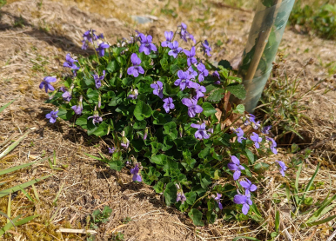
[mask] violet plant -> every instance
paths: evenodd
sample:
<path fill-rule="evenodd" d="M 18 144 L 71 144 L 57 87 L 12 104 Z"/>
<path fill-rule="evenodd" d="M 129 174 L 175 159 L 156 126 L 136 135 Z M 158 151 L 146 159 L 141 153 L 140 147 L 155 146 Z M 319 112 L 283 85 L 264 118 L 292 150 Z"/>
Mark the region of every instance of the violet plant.
<path fill-rule="evenodd" d="M 111 168 L 119 171 L 124 168 L 128 168 L 133 176 L 132 180 L 152 185 L 155 191 L 163 194 L 167 205 L 173 205 L 183 212 L 187 212 L 196 225 L 204 225 L 204 220 L 211 224 L 219 217 L 236 217 L 240 212 L 256 220 L 261 219 L 261 215 L 253 200 L 263 170 L 268 169 L 270 165 L 258 161 L 261 156 L 277 154 L 276 143 L 271 137 L 270 126 L 263 127 L 252 114 L 244 114 L 244 106 L 239 105 L 229 111 L 223 111 L 219 117 L 217 111 L 222 108 L 224 96 L 230 93 L 238 98 L 245 99 L 245 90 L 239 78 L 231 75 L 232 69 L 228 61 L 220 61 L 216 67 L 206 59 L 211 55 L 211 47 L 207 41 L 199 42 L 187 31 L 187 26 L 183 23 L 174 31 L 166 31 L 159 45 L 154 44 L 151 36 L 139 32 L 129 40 L 124 39 L 112 46 L 105 41 L 102 34 L 97 36 L 92 29 L 83 34 L 82 48 L 87 49 L 91 47 L 97 54 L 87 57 L 72 58 L 68 53 L 64 66 L 73 70 L 73 77 L 69 77 L 62 81 L 64 86 L 57 89 L 52 86 L 56 79 L 48 76 L 40 84 L 39 88 L 52 91 L 48 102 L 58 107 L 46 116 L 51 123 L 57 123 L 57 118 L 72 122 L 86 130 L 88 135 L 102 136 L 110 136 L 110 146 L 107 151 L 112 156 L 102 158 Z M 239 116 L 231 126 L 222 126 L 223 121 L 234 113 Z M 285 174 L 286 167 L 283 162 L 279 161 L 273 164 L 275 170 L 280 167 L 279 176 Z M 187 49 L 180 47 L 181 40 L 189 43 L 191 47 Z M 203 56 L 196 56 L 203 51 Z"/>

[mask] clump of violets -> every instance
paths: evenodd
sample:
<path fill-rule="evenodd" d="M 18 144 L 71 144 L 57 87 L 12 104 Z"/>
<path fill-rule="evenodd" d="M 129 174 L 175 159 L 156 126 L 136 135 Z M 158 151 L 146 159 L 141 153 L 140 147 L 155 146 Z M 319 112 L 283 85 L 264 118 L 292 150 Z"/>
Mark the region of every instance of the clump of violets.
<path fill-rule="evenodd" d="M 207 60 L 211 55 L 211 47 L 207 40 L 196 43 L 194 36 L 188 32 L 186 24 L 182 23 L 175 31 L 164 31 L 164 40 L 156 46 L 151 35 L 146 35 L 138 31 L 128 39 L 124 38 L 115 45 L 111 45 L 104 38 L 103 34 L 98 35 L 95 30 L 90 29 L 83 34 L 82 48 L 86 49 L 90 46 L 96 51 L 95 55 L 85 59 L 67 54 L 63 66 L 72 70 L 74 75 L 65 77 L 64 86 L 57 91 L 51 84 L 56 81 L 56 77 L 46 76 L 38 88 L 51 92 L 48 102 L 58 106 L 62 120 L 73 121 L 87 131 L 88 135 L 109 136 L 106 140 L 113 147 L 108 147 L 111 169 L 120 170 L 124 167 L 129 168 L 134 182 L 143 182 L 154 186 L 156 192 L 164 194 L 167 205 L 174 205 L 182 211 L 190 210 L 189 216 L 195 218 L 194 214 L 202 212 L 209 222 L 223 210 L 223 203 L 233 202 L 238 205 L 242 205 L 242 213 L 248 215 L 254 193 L 261 188 L 256 185 L 259 179 L 254 178 L 252 169 L 262 155 L 277 154 L 277 144 L 271 132 L 271 126 L 265 126 L 252 114 L 242 115 L 242 125 L 227 128 L 220 125 L 226 114 L 219 113 L 223 97 L 227 92 L 226 86 L 241 84 L 224 66 L 214 66 Z M 45 115 L 50 123 L 55 123 L 58 117 L 58 109 Z M 283 177 L 287 168 L 284 162 L 276 160 L 275 165 L 278 169 Z M 181 48 L 181 41 L 190 41 L 191 46 L 185 49 Z M 231 189 L 234 184 L 237 191 L 224 191 Z M 203 61 L 196 56 L 203 53 Z M 226 180 L 221 183 L 214 180 Z"/>

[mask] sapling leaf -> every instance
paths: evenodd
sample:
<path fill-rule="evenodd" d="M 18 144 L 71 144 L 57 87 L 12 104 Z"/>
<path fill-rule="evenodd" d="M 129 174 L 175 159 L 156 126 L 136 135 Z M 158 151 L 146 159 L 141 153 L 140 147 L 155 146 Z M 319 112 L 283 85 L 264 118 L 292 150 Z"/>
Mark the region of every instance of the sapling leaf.
<path fill-rule="evenodd" d="M 0 107 L 0 113 L 5 109 L 17 99 L 15 99 L 11 101 L 4 105 L 5 106 Z"/>
<path fill-rule="evenodd" d="M 220 88 L 219 88 L 212 90 L 209 94 L 206 100 L 212 102 L 216 103 L 220 101 L 224 96 L 225 90 Z"/>
<path fill-rule="evenodd" d="M 233 84 L 228 86 L 227 86 L 226 90 L 228 91 L 235 96 L 240 99 L 245 99 L 246 95 L 246 91 L 243 85 L 239 84 Z"/>
<path fill-rule="evenodd" d="M 279 233 L 280 221 L 280 214 L 279 210 L 276 210 L 275 217 L 275 230 L 278 234 Z"/>
<path fill-rule="evenodd" d="M 262 241 L 256 238 L 244 236 L 240 236 L 235 238 L 231 241 L 237 241 L 241 239 L 246 239 L 254 241 Z"/>
<path fill-rule="evenodd" d="M 329 222 L 330 221 L 334 219 L 335 217 L 336 219 L 336 215 L 334 215 L 329 217 L 328 217 L 319 221 L 307 223 L 307 224 L 309 227 L 318 225 Z"/>

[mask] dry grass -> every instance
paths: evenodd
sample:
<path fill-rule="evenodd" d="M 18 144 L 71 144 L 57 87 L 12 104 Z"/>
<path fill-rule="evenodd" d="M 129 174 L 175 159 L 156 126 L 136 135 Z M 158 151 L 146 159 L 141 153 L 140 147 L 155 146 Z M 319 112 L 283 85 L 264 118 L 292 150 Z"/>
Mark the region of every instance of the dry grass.
<path fill-rule="evenodd" d="M 18 183 L 50 172 L 53 177 L 37 185 L 40 202 L 31 203 L 21 192 L 12 200 L 12 210 L 15 215 L 22 214 L 26 216 L 36 214 L 41 215 L 30 223 L 10 232 L 6 237 L 7 240 L 85 240 L 84 235 L 73 235 L 56 233 L 57 227 L 86 228 L 85 218 L 94 210 L 108 204 L 113 210 L 110 221 L 99 229 L 98 240 L 107 240 L 112 233 L 123 232 L 127 240 L 230 240 L 239 234 L 248 236 L 269 235 L 268 230 L 272 230 L 274 223 L 274 209 L 281 210 L 282 229 L 286 229 L 293 240 L 325 240 L 332 234 L 334 222 L 301 230 L 300 225 L 304 222 L 309 214 L 292 219 L 288 213 L 292 208 L 285 201 L 278 203 L 274 202 L 274 195 L 280 195 L 285 200 L 285 193 L 281 185 L 295 179 L 295 169 L 289 170 L 288 178 L 281 178 L 272 172 L 267 173 L 261 183 L 267 192 L 259 192 L 256 201 L 261 207 L 265 220 L 264 225 L 257 225 L 253 221 L 235 222 L 218 222 L 203 228 L 194 227 L 188 217 L 172 208 L 165 207 L 162 196 L 157 194 L 149 187 L 132 183 L 130 176 L 126 171 L 118 173 L 87 157 L 84 153 L 96 154 L 107 147 L 103 140 L 89 137 L 80 130 L 71 128 L 66 121 L 54 126 L 47 123 L 43 115 L 53 107 L 42 102 L 47 96 L 36 87 L 46 74 L 61 77 L 63 60 L 66 53 L 83 54 L 79 43 L 82 32 L 91 27 L 105 34 L 112 43 L 119 37 L 127 37 L 136 29 L 152 34 L 156 40 L 162 40 L 164 30 L 174 30 L 181 21 L 185 22 L 197 39 L 208 39 L 210 43 L 221 42 L 214 46 L 212 61 L 234 58 L 244 48 L 253 14 L 251 0 L 242 3 L 235 1 L 236 7 L 245 9 L 237 10 L 218 4 L 222 1 L 184 1 L 180 6 L 176 0 L 167 5 L 167 1 L 98 1 L 42 1 L 25 1 L 13 3 L 2 8 L 0 52 L 0 105 L 12 99 L 19 99 L 0 116 L 0 137 L 2 142 L 22 132 L 28 127 L 36 127 L 37 131 L 32 134 L 7 158 L 0 161 L 0 167 L 5 168 L 27 162 L 51 154 L 55 150 L 57 154 L 59 167 L 69 165 L 62 171 L 52 170 L 46 162 L 23 172 L 18 172 L 5 178 L 13 184 Z M 305 166 L 300 177 L 300 185 L 304 186 L 313 174 L 317 164 L 321 162 L 322 168 L 315 179 L 315 183 L 324 183 L 308 193 L 316 201 L 324 199 L 328 192 L 336 194 L 335 185 L 336 166 L 335 125 L 336 108 L 335 82 L 326 64 L 336 62 L 335 42 L 295 34 L 287 28 L 279 50 L 284 54 L 286 62 L 280 66 L 279 76 L 289 75 L 293 79 L 306 61 L 312 56 L 316 62 L 299 75 L 302 80 L 301 92 L 313 86 L 316 78 L 328 80 L 316 91 L 305 99 L 311 108 L 307 113 L 313 121 L 307 123 L 301 131 L 307 137 L 302 147 L 314 147 L 311 157 L 305 160 Z M 131 15 L 154 15 L 159 19 L 144 25 L 136 25 Z M 283 148 L 280 156 L 287 164 L 291 163 L 292 156 Z M 0 199 L 0 210 L 6 212 L 8 199 Z M 122 223 L 128 216 L 132 220 L 126 224 Z M 269 157 L 265 162 L 273 162 L 275 157 Z M 60 194 L 55 206 L 54 200 L 60 190 Z M 0 225 L 4 225 L 5 219 L 0 217 Z M 286 232 L 277 240 L 285 240 Z M 175 19 L 171 14 L 170 8 L 176 13 Z M 329 93 L 323 94 L 327 88 L 332 89 Z M 28 194 L 35 195 L 31 188 Z M 332 215 L 336 210 L 332 210 L 328 215 Z"/>

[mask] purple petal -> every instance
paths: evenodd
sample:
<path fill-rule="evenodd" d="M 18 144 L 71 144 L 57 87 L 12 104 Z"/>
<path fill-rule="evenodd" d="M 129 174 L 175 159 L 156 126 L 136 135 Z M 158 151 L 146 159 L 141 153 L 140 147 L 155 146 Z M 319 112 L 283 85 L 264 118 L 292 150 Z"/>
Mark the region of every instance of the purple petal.
<path fill-rule="evenodd" d="M 229 162 L 231 163 L 228 163 L 227 167 L 228 165 L 228 167 L 231 171 L 235 171 L 238 170 L 238 166 L 236 164 Z"/>
<path fill-rule="evenodd" d="M 246 204 L 243 204 L 242 210 L 243 214 L 247 215 L 248 212 L 250 207 L 249 205 L 245 203 Z"/>
<path fill-rule="evenodd" d="M 196 104 L 195 108 L 194 108 L 196 113 L 200 113 L 204 110 L 203 109 L 201 106 L 197 105 Z"/>
<path fill-rule="evenodd" d="M 233 179 L 236 180 L 238 180 L 241 174 L 241 171 L 237 170 L 236 170 L 233 175 Z"/>
<path fill-rule="evenodd" d="M 182 101 L 182 103 L 188 107 L 191 107 L 193 104 L 191 100 L 187 98 L 183 98 Z"/>
<path fill-rule="evenodd" d="M 241 181 L 240 183 L 243 188 L 248 189 L 250 188 L 250 184 L 249 183 L 245 181 Z"/>
<path fill-rule="evenodd" d="M 240 161 L 239 160 L 236 156 L 232 155 L 231 157 L 231 161 L 237 165 L 240 165 Z"/>
<path fill-rule="evenodd" d="M 244 195 L 238 194 L 234 196 L 234 200 L 233 198 L 234 203 L 238 204 L 242 204 L 246 203 L 246 201 L 247 197 Z"/>

